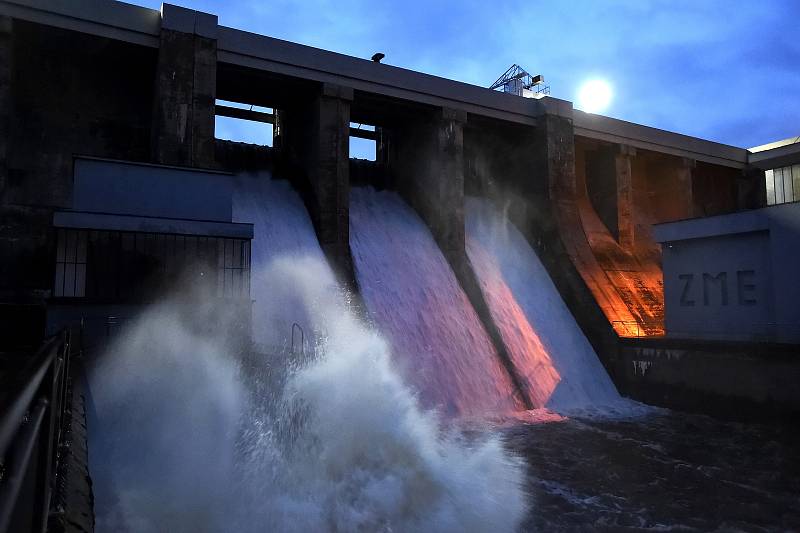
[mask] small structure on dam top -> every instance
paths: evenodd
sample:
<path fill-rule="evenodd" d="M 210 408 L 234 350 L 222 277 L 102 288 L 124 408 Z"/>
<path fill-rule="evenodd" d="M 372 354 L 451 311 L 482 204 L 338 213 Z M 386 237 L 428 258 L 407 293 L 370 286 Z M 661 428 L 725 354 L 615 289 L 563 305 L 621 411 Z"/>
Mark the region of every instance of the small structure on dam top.
<path fill-rule="evenodd" d="M 500 355 L 508 349 L 490 314 L 466 251 L 465 196 L 481 197 L 501 206 L 540 259 L 564 302 L 621 392 L 656 403 L 694 408 L 768 402 L 782 409 L 800 409 L 800 398 L 787 381 L 800 379 L 800 361 L 786 356 L 797 349 L 799 325 L 792 279 L 795 257 L 777 252 L 797 249 L 798 235 L 794 205 L 800 190 L 798 142 L 748 150 L 575 110 L 570 102 L 546 95 L 541 78 L 513 65 L 493 90 L 221 26 L 216 16 L 167 4 L 157 11 L 112 1 L 53 3 L 42 0 L 0 0 L 0 305 L 3 343 L 30 348 L 61 327 L 82 322 L 93 337 L 102 337 L 176 279 L 176 273 L 199 257 L 207 268 L 194 272 L 220 301 L 250 301 L 250 225 L 233 221 L 230 210 L 231 176 L 244 171 L 267 171 L 291 181 L 306 206 L 322 249 L 343 284 L 357 289 L 350 246 L 350 187 L 362 184 L 397 192 L 424 222 L 486 327 L 486 332 Z M 237 143 L 215 138 L 215 119 L 250 120 L 273 127 L 272 146 Z M 351 160 L 348 146 L 354 137 L 374 144 L 375 161 Z"/>
<path fill-rule="evenodd" d="M 541 98 L 550 94 L 550 87 L 544 84 L 544 77 L 541 75 L 532 75 L 515 63 L 489 87 L 491 90 L 501 89 L 506 93 L 514 94 L 518 96 L 529 98 Z"/>

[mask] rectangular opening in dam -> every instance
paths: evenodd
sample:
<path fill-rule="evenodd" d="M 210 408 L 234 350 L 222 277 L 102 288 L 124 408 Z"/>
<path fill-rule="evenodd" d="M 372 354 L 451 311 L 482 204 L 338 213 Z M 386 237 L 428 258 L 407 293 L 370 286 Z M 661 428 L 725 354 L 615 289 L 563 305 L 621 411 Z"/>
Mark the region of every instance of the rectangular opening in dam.
<path fill-rule="evenodd" d="M 349 153 L 351 159 L 359 159 L 371 161 L 376 161 L 377 149 L 377 132 L 375 126 L 351 122 L 350 124 Z"/>
<path fill-rule="evenodd" d="M 250 104 L 217 99 L 215 107 L 215 139 L 272 147 L 274 138 L 274 109 Z"/>

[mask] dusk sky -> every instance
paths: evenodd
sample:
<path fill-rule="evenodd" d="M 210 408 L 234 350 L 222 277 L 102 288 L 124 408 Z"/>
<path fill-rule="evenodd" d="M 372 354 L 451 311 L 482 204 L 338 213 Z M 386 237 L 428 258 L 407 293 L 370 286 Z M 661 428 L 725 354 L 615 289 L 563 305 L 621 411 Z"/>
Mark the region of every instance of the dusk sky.
<path fill-rule="evenodd" d="M 576 102 L 579 85 L 590 78 L 603 78 L 612 85 L 614 98 L 604 115 L 747 148 L 800 134 L 800 0 L 701 0 L 525 1 L 487 0 L 378 2 L 361 0 L 254 1 L 174 0 L 179 5 L 219 15 L 220 24 L 364 58 L 378 51 L 386 53 L 385 63 L 487 87 L 514 62 L 534 74 L 543 74 L 554 96 Z M 157 9 L 161 3 L 156 0 L 134 0 L 138 4 Z"/>

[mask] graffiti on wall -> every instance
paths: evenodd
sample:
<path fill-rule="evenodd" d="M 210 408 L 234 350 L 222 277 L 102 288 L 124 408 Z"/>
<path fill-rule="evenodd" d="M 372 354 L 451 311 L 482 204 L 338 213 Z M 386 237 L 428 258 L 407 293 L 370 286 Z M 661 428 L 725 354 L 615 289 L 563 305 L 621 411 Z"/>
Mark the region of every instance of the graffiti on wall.
<path fill-rule="evenodd" d="M 715 273 L 704 272 L 700 274 L 690 273 L 679 274 L 678 278 L 682 283 L 682 287 L 680 299 L 680 305 L 686 307 L 692 307 L 696 305 L 711 306 L 726 306 L 730 305 L 751 306 L 757 304 L 756 291 L 756 273 L 754 269 L 731 272 L 724 271 Z"/>

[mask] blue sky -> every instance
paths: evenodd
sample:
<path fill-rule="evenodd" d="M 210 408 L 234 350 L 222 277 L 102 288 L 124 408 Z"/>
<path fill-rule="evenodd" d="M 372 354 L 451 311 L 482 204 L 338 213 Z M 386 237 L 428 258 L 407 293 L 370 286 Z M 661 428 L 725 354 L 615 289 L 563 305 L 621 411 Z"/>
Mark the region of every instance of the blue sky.
<path fill-rule="evenodd" d="M 217 14 L 220 24 L 369 59 L 376 50 L 386 53 L 386 63 L 487 87 L 512 63 L 518 63 L 532 73 L 543 73 L 553 96 L 574 101 L 581 82 L 598 76 L 609 81 L 614 91 L 609 116 L 747 148 L 800 134 L 800 0 L 525 0 L 465 0 L 450 2 L 419 0 L 388 2 L 361 0 L 308 0 L 302 3 L 282 0 L 174 0 L 179 5 Z M 157 9 L 161 3 L 154 0 L 132 0 L 138 4 Z"/>

